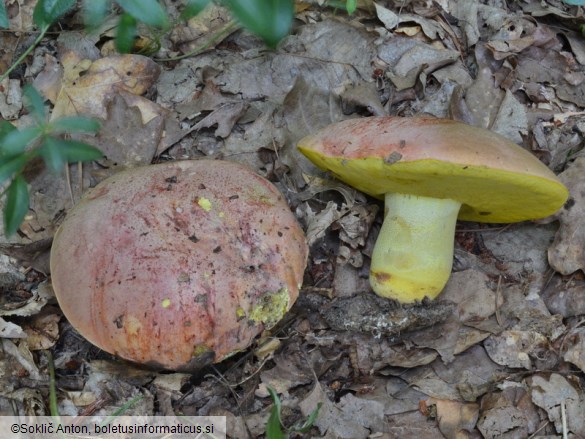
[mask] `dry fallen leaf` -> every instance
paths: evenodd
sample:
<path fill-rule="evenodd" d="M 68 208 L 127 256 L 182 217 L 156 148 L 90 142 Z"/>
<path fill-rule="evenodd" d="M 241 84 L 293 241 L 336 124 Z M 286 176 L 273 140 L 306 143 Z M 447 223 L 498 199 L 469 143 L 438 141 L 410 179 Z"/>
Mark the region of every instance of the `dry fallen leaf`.
<path fill-rule="evenodd" d="M 33 318 L 28 321 L 24 329 L 27 335 L 27 342 L 31 351 L 48 349 L 54 346 L 59 337 L 59 329 L 58 324 L 62 316 L 49 310 L 43 312 L 34 316 Z"/>
<path fill-rule="evenodd" d="M 309 384 L 314 380 L 314 375 L 305 356 L 298 348 L 298 346 L 293 345 L 285 351 L 276 355 L 274 359 L 276 366 L 271 369 L 262 371 L 260 375 L 262 381 L 255 393 L 258 397 L 265 397 L 270 396 L 266 387 L 272 387 L 278 394 L 286 394 L 293 388 L 305 384 Z"/>
<path fill-rule="evenodd" d="M 107 117 L 105 103 L 110 98 L 121 91 L 125 91 L 138 96 L 144 93 L 157 79 L 161 68 L 153 61 L 146 57 L 138 55 L 126 55 L 105 57 L 93 62 L 86 59 L 80 59 L 79 55 L 72 51 L 68 51 L 62 55 L 61 60 L 63 67 L 62 85 L 57 97 L 51 117 L 53 120 L 63 116 L 80 115 L 89 115 L 104 119 Z M 138 104 L 143 111 L 143 123 L 147 122 L 154 116 L 145 114 L 155 104 L 141 97 Z M 140 104 L 144 105 L 144 110 Z"/>
<path fill-rule="evenodd" d="M 426 406 L 435 406 L 440 432 L 448 439 L 458 439 L 468 437 L 467 433 L 473 430 L 477 421 L 479 413 L 479 407 L 477 403 L 472 403 L 432 398 L 425 401 Z"/>
<path fill-rule="evenodd" d="M 448 49 L 440 49 L 412 38 L 402 37 L 393 37 L 384 44 L 379 46 L 378 53 L 378 58 L 388 66 L 387 76 L 396 87 L 397 90 L 403 90 L 414 86 L 422 73 L 427 75 L 442 67 L 450 64 L 456 61 L 459 57 L 459 52 Z"/>
<path fill-rule="evenodd" d="M 197 49 L 204 50 L 211 50 L 220 43 L 232 33 L 237 30 L 226 8 L 212 2 L 211 1 L 205 9 L 195 16 L 190 19 L 185 26 L 181 23 L 174 27 L 170 33 L 170 39 L 179 49 L 183 53 L 187 53 Z"/>
<path fill-rule="evenodd" d="M 242 117 L 248 108 L 248 104 L 243 102 L 235 102 L 233 103 L 227 103 L 218 108 L 211 113 L 199 122 L 193 126 L 192 130 L 199 130 L 203 128 L 209 128 L 217 124 L 217 128 L 213 134 L 217 137 L 226 138 L 231 134 L 233 127 L 241 116 Z"/>
<path fill-rule="evenodd" d="M 320 239 L 324 237 L 326 232 L 334 222 L 338 220 L 350 210 L 345 205 L 339 206 L 334 202 L 330 201 L 320 212 L 314 213 L 310 208 L 308 204 L 305 205 L 306 210 L 307 226 L 306 231 L 307 241 L 310 247 Z"/>
<path fill-rule="evenodd" d="M 532 402 L 529 394 L 524 387 L 511 381 L 504 390 L 486 394 L 481 401 L 481 414 L 477 426 L 485 439 L 507 439 L 528 437 L 537 431 L 540 426 L 540 419 L 536 407 Z"/>
<path fill-rule="evenodd" d="M 364 400 L 356 397 L 350 393 L 345 395 L 336 403 L 331 401 L 319 383 L 316 383 L 314 388 L 311 392 L 299 405 L 304 416 L 308 416 L 320 402 L 322 405 L 319 414 L 314 424 L 322 434 L 328 433 L 331 437 L 354 439 L 367 439 L 372 433 L 385 431 L 384 412 L 384 406 L 381 402 Z"/>
<path fill-rule="evenodd" d="M 13 79 L 5 78 L 0 84 L 0 115 L 7 120 L 12 120 L 18 117 L 23 105 L 22 100 L 22 93 L 19 79 Z"/>
<path fill-rule="evenodd" d="M 21 327 L 11 322 L 9 322 L 0 317 L 0 338 L 26 338 L 27 334 L 23 330 Z"/>
<path fill-rule="evenodd" d="M 559 175 L 559 179 L 566 185 L 570 193 L 570 197 L 561 210 L 547 220 L 550 221 L 558 219 L 561 225 L 548 252 L 549 262 L 552 267 L 561 274 L 568 275 L 580 269 L 585 269 L 585 223 L 583 219 L 585 215 L 585 157 L 579 157 L 564 172 Z"/>
<path fill-rule="evenodd" d="M 564 360 L 572 363 L 583 371 L 585 372 L 585 328 L 580 328 L 572 330 L 568 333 L 564 340 L 565 352 L 563 356 Z"/>
<path fill-rule="evenodd" d="M 573 384 L 564 377 L 556 373 L 552 373 L 548 378 L 540 375 L 535 375 L 529 379 L 532 399 L 535 404 L 545 410 L 548 416 L 549 420 L 553 422 L 557 433 L 563 432 L 562 405 L 564 405 L 564 409 L 567 427 L 567 431 L 577 435 L 585 435 L 585 418 L 582 413 L 585 413 L 585 399 L 582 392 Z"/>
<path fill-rule="evenodd" d="M 97 161 L 100 166 L 100 170 L 93 173 L 100 172 L 98 180 L 126 168 L 147 165 L 151 163 L 163 134 L 164 117 L 158 116 L 145 123 L 138 107 L 129 105 L 123 96 L 117 94 L 114 98 L 106 103 L 107 118 L 101 121 L 101 128 L 96 137 L 84 137 L 83 140 L 93 145 L 102 151 L 104 158 Z"/>
<path fill-rule="evenodd" d="M 8 291 L 12 290 L 12 287 L 2 291 L 1 300 L 0 316 L 30 316 L 38 314 L 44 306 L 48 303 L 50 299 L 54 298 L 54 294 L 50 286 L 46 280 L 34 288 L 26 292 L 27 295 L 25 299 L 21 298 L 17 301 L 13 302 L 10 301 Z"/>
<path fill-rule="evenodd" d="M 494 314 L 498 305 L 495 292 L 487 286 L 488 278 L 486 274 L 479 270 L 472 269 L 462 271 L 453 273 L 441 295 L 441 300 L 451 301 L 457 305 L 457 313 L 461 322 L 484 320 Z"/>
<path fill-rule="evenodd" d="M 533 361 L 540 356 L 542 352 L 548 351 L 550 348 L 547 338 L 535 331 L 523 331 L 507 330 L 498 335 L 494 335 L 484 341 L 485 348 L 492 360 L 499 364 L 514 368 L 523 368 L 531 370 L 533 366 Z"/>

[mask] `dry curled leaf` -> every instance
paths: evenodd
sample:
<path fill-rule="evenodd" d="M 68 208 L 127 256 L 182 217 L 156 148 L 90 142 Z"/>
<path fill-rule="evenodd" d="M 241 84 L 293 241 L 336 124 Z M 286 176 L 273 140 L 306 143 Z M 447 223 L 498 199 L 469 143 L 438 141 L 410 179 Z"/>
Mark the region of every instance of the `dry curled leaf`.
<path fill-rule="evenodd" d="M 559 219 L 560 227 L 548 252 L 549 263 L 555 270 L 564 275 L 571 274 L 580 269 L 585 270 L 585 223 L 583 219 L 585 215 L 585 157 L 580 157 L 573 162 L 566 171 L 559 175 L 559 179 L 566 185 L 570 193 L 570 197 L 561 210 L 547 220 Z"/>
<path fill-rule="evenodd" d="M 539 357 L 540 352 L 549 349 L 548 341 L 546 337 L 539 333 L 534 331 L 516 331 L 511 330 L 505 331 L 498 335 L 494 335 L 487 339 L 484 343 L 485 348 L 492 360 L 499 364 L 514 368 L 519 368 L 532 369 L 534 359 Z"/>
<path fill-rule="evenodd" d="M 107 99 L 122 91 L 138 96 L 144 93 L 157 79 L 161 68 L 153 61 L 146 57 L 138 55 L 125 55 L 105 57 L 93 62 L 87 59 L 80 59 L 79 55 L 71 51 L 64 53 L 61 59 L 63 70 L 62 86 L 57 96 L 51 118 L 56 119 L 60 117 L 82 114 L 103 118 L 107 117 L 105 103 Z M 141 97 L 139 101 L 144 107 L 143 118 L 145 123 L 155 116 L 146 114 L 152 112 L 147 103 L 153 104 Z"/>
<path fill-rule="evenodd" d="M 547 378 L 539 375 L 533 376 L 529 381 L 530 383 L 532 400 L 538 406 L 545 410 L 548 416 L 549 420 L 553 422 L 557 433 L 563 432 L 562 405 L 564 409 L 568 432 L 572 432 L 576 435 L 585 435 L 585 417 L 582 416 L 585 411 L 585 400 L 581 391 L 574 385 L 561 375 L 554 373 Z"/>
<path fill-rule="evenodd" d="M 324 391 L 320 384 L 317 382 L 312 392 L 299 404 L 304 416 L 308 416 L 318 405 L 322 404 L 319 414 L 314 424 L 323 433 L 327 432 L 332 437 L 362 439 L 369 437 L 371 433 L 383 431 L 384 427 L 384 407 L 382 403 L 375 401 L 370 401 L 358 398 L 349 392 L 337 402 L 332 402 Z"/>
<path fill-rule="evenodd" d="M 435 406 L 440 432 L 448 439 L 455 439 L 467 437 L 466 433 L 473 430 L 477 421 L 479 413 L 479 406 L 475 403 L 471 403 L 433 398 L 429 398 L 426 402 L 427 406 Z"/>
<path fill-rule="evenodd" d="M 536 431 L 539 427 L 540 421 L 536 407 L 532 402 L 529 395 L 523 387 L 514 383 L 504 383 L 510 385 L 502 391 L 489 393 L 484 396 L 481 401 L 481 414 L 477 426 L 485 439 L 509 439 L 523 437 L 528 437 Z"/>
<path fill-rule="evenodd" d="M 571 362 L 585 372 L 585 328 L 579 328 L 570 332 L 565 339 L 566 350 L 563 357 L 565 361 Z"/>

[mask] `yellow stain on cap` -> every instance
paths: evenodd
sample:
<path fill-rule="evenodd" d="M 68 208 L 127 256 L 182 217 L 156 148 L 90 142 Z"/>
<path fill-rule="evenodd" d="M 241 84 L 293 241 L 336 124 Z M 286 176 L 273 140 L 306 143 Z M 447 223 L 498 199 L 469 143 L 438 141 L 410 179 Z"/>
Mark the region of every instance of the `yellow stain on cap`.
<path fill-rule="evenodd" d="M 209 212 L 210 211 L 212 207 L 212 203 L 207 198 L 201 197 L 200 197 L 198 201 L 198 205 L 204 210 L 207 212 Z"/>
<path fill-rule="evenodd" d="M 162 307 L 164 308 L 168 308 L 170 305 L 171 304 L 171 300 L 167 298 L 165 299 L 161 302 Z"/>

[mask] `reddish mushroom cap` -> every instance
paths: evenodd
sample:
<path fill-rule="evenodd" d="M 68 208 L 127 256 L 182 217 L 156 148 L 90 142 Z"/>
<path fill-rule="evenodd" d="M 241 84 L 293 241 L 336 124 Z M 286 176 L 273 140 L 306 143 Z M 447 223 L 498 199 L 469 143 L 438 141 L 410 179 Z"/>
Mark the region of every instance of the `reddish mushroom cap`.
<path fill-rule="evenodd" d="M 247 347 L 260 332 L 278 322 L 297 298 L 308 254 L 304 234 L 279 191 L 271 183 L 239 164 L 221 161 L 201 160 L 176 162 L 133 169 L 119 173 L 97 185 L 70 212 L 55 236 L 51 256 L 52 281 L 59 304 L 69 321 L 89 341 L 103 349 L 126 359 L 154 366 L 178 370 L 192 370 L 224 358 Z"/>

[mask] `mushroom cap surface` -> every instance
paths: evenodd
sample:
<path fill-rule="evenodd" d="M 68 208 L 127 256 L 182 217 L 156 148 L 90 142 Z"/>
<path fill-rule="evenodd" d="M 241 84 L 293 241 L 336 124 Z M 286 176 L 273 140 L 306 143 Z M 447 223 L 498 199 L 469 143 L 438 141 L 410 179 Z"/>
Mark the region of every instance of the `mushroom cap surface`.
<path fill-rule="evenodd" d="M 321 169 L 331 171 L 336 177 L 357 189 L 377 198 L 383 198 L 384 194 L 392 192 L 444 199 L 453 199 L 462 203 L 459 219 L 471 221 L 498 223 L 514 222 L 545 217 L 557 211 L 568 199 L 568 190 L 546 166 L 530 153 L 497 133 L 451 120 L 422 117 L 405 118 L 397 117 L 369 117 L 348 120 L 331 125 L 299 141 L 298 146 L 301 152 Z"/>
<path fill-rule="evenodd" d="M 248 347 L 261 331 L 276 324 L 297 298 L 307 260 L 308 250 L 303 232 L 283 197 L 274 185 L 242 165 L 223 161 L 200 160 L 174 162 L 131 169 L 114 175 L 91 189 L 69 213 L 55 236 L 51 256 L 51 268 L 53 287 L 64 314 L 75 328 L 92 343 L 106 351 L 126 359 L 159 368 L 190 371 L 223 359 Z"/>

